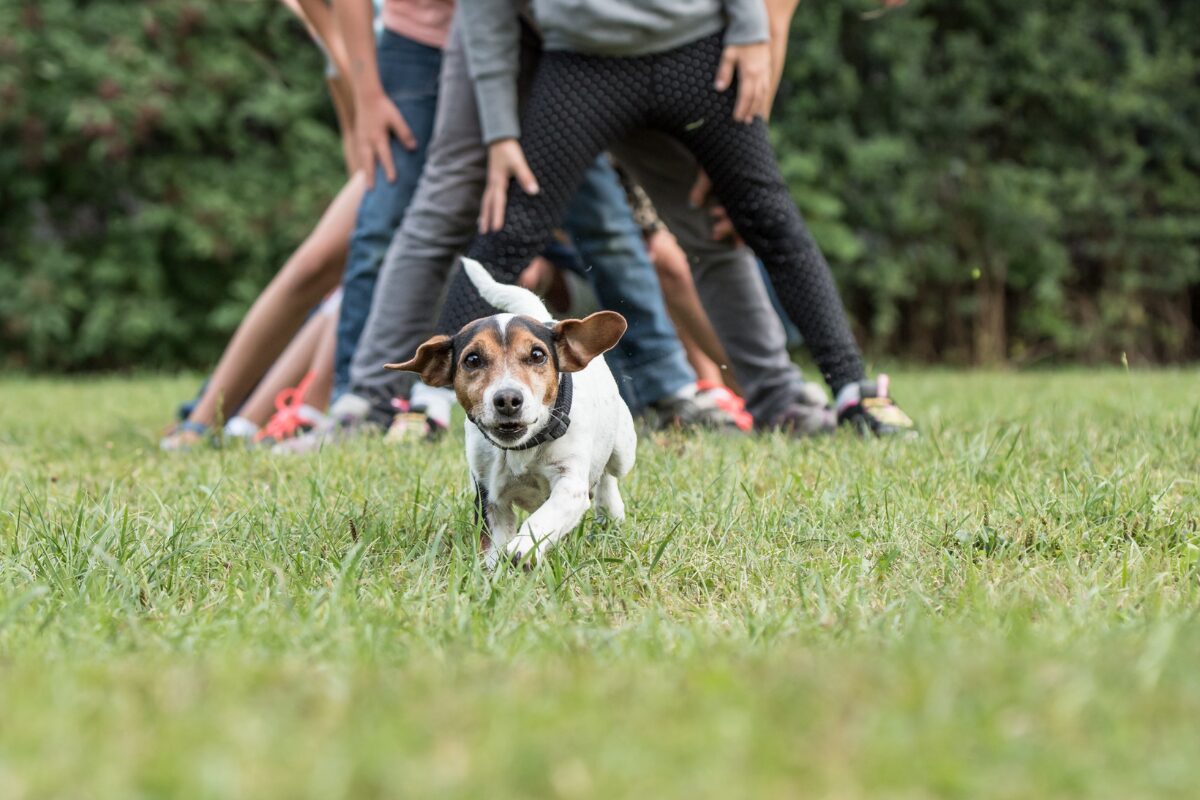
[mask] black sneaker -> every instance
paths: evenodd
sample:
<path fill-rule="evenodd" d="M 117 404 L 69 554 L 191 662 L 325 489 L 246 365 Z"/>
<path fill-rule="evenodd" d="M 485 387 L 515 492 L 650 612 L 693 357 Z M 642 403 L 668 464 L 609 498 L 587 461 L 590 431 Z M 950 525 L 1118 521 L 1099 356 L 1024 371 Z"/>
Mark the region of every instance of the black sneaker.
<path fill-rule="evenodd" d="M 797 438 L 804 438 L 832 433 L 837 426 L 837 417 L 830 407 L 823 405 L 817 405 L 795 402 L 790 405 L 778 416 L 774 419 L 768 430 L 778 430 Z"/>
<path fill-rule="evenodd" d="M 879 375 L 876 381 L 864 381 L 844 387 L 839 393 L 837 407 L 838 424 L 850 426 L 862 435 L 887 436 L 896 436 L 904 438 L 914 438 L 918 435 L 915 424 L 893 401 L 889 394 L 889 380 L 887 375 Z"/>

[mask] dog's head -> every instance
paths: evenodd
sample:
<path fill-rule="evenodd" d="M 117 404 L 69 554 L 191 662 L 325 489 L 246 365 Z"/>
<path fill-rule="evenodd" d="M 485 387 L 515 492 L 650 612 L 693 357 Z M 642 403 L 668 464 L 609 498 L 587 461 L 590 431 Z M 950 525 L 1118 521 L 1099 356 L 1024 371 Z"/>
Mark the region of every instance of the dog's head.
<path fill-rule="evenodd" d="M 453 385 L 458 400 L 472 421 L 492 440 L 506 447 L 518 447 L 547 425 L 557 397 L 560 373 L 581 371 L 595 358 L 616 345 L 628 326 L 624 318 L 616 312 L 601 311 L 585 318 L 543 323 L 525 315 L 500 314 L 471 322 L 453 337 L 435 336 L 421 345 L 412 359 L 386 368 L 417 372 L 426 384 L 437 387 Z"/>

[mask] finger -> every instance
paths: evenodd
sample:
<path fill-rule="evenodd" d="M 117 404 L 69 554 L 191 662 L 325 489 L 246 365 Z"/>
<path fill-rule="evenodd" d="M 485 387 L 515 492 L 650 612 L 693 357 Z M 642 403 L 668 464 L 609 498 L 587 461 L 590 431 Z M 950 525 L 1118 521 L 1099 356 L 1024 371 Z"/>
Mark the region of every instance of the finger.
<path fill-rule="evenodd" d="M 490 216 L 491 193 L 489 185 L 485 190 L 482 198 L 479 216 L 477 226 L 478 232 L 486 235 Z"/>
<path fill-rule="evenodd" d="M 494 218 L 496 214 L 495 206 L 498 198 L 496 182 L 492 176 L 489 176 L 485 189 L 480 218 L 480 233 L 485 234 L 491 232 Z"/>
<path fill-rule="evenodd" d="M 417 142 L 406 121 L 397 109 L 393 109 L 393 113 L 389 116 L 388 125 L 392 132 L 405 148 L 410 151 L 415 150 L 417 146 Z"/>
<path fill-rule="evenodd" d="M 527 194 L 536 195 L 540 190 L 537 181 L 523 156 L 518 159 L 514 165 L 514 175 L 518 183 Z"/>
<path fill-rule="evenodd" d="M 763 101 L 764 91 L 763 87 L 761 83 L 756 83 L 749 99 L 746 111 L 745 123 L 752 123 L 757 117 L 761 115 L 761 106 Z"/>
<path fill-rule="evenodd" d="M 750 94 L 752 90 L 752 85 L 743 78 L 739 83 L 737 95 L 733 112 L 733 117 L 735 121 L 740 123 L 745 121 L 746 109 L 750 99 Z"/>
<path fill-rule="evenodd" d="M 375 151 L 380 164 L 383 168 L 386 179 L 391 184 L 395 179 L 395 169 L 390 144 L 387 138 L 375 141 Z"/>
<path fill-rule="evenodd" d="M 363 169 L 367 188 L 368 190 L 373 189 L 374 185 L 375 169 L 375 163 L 374 152 L 369 143 L 363 143 L 358 146 L 359 162 Z"/>
<path fill-rule="evenodd" d="M 492 205 L 491 225 L 490 232 L 498 232 L 503 228 L 505 219 L 507 198 L 507 180 L 494 190 L 494 199 Z"/>
<path fill-rule="evenodd" d="M 736 63 L 736 58 L 731 50 L 727 48 L 723 53 L 718 69 L 714 84 L 714 88 L 719 92 L 724 92 L 730 85 L 732 81 Z"/>
<path fill-rule="evenodd" d="M 731 221 L 727 218 L 723 218 L 716 221 L 712 228 L 712 239 L 715 241 L 722 241 L 736 237 L 736 230 Z"/>
<path fill-rule="evenodd" d="M 729 219 L 726 209 L 722 206 L 716 206 L 710 213 L 710 218 L 712 222 L 711 232 L 710 230 L 712 240 L 716 241 L 720 241 L 728 237 L 733 231 L 733 226 Z"/>
<path fill-rule="evenodd" d="M 693 208 L 699 208 L 704 204 L 711 190 L 711 182 L 707 174 L 704 170 L 700 170 L 688 197 L 689 205 Z"/>
<path fill-rule="evenodd" d="M 758 116 L 765 120 L 769 119 L 772 108 L 773 100 L 769 84 L 763 90 L 758 107 Z"/>
<path fill-rule="evenodd" d="M 754 118 L 759 114 L 762 107 L 762 96 L 767 93 L 766 83 L 761 80 L 753 80 L 750 84 L 750 95 L 746 100 L 746 109 L 745 122 L 754 122 Z"/>

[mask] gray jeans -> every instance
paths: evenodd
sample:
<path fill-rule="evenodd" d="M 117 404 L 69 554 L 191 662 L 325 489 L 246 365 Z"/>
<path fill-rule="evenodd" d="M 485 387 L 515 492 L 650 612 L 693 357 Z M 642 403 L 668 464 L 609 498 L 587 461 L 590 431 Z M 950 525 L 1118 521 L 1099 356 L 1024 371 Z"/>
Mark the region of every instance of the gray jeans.
<path fill-rule="evenodd" d="M 437 310 L 455 259 L 471 244 L 486 176 L 486 158 L 473 88 L 456 23 L 443 54 L 438 110 L 424 172 L 407 212 L 382 264 L 369 316 L 352 364 L 350 391 L 380 405 L 409 392 L 415 375 L 384 370 L 383 363 L 408 359 L 434 329 Z M 746 393 L 747 409 L 760 423 L 768 423 L 802 395 L 804 381 L 787 354 L 785 331 L 771 305 L 753 254 L 747 249 L 711 241 L 709 215 L 702 209 L 691 209 L 686 199 L 698 169 L 694 159 L 683 147 L 664 135 L 646 132 L 614 151 L 616 156 L 642 184 L 693 263 L 693 273 L 702 302 L 731 361 L 734 373 Z M 523 54 L 522 79 L 530 78 L 537 55 L 536 43 L 526 42 Z"/>

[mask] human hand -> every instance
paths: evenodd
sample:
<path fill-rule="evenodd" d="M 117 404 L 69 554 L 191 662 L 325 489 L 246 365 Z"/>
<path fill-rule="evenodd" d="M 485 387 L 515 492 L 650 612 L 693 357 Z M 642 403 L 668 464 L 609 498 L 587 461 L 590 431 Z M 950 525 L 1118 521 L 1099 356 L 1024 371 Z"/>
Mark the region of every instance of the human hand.
<path fill-rule="evenodd" d="M 719 241 L 730 239 L 737 245 L 742 244 L 742 239 L 738 235 L 724 207 L 716 204 L 709 212 L 713 222 L 711 233 L 712 240 Z M 700 170 L 693 186 L 689 193 L 689 204 L 694 208 L 700 208 L 707 202 L 712 190 L 711 181 L 704 170 Z"/>
<path fill-rule="evenodd" d="M 363 98 L 356 98 L 355 123 L 355 137 L 360 166 L 364 169 L 368 188 L 374 187 L 376 160 L 383 169 L 389 183 L 394 181 L 396 176 L 389 138 L 393 134 L 407 150 L 414 150 L 418 144 L 399 110 L 387 95 L 381 91 L 376 94 Z"/>
<path fill-rule="evenodd" d="M 479 222 L 479 232 L 484 234 L 498 231 L 503 228 L 510 180 L 515 179 L 522 190 L 531 195 L 539 194 L 539 186 L 526 160 L 518 139 L 509 138 L 496 141 L 489 145 L 487 180 L 482 200 Z"/>
<path fill-rule="evenodd" d="M 771 62 L 769 44 L 764 42 L 750 44 L 725 46 L 713 87 L 719 92 L 725 92 L 730 86 L 736 73 L 738 81 L 738 91 L 733 114 L 734 120 L 743 123 L 750 123 L 757 117 L 765 118 L 768 114 L 771 97 Z"/>

